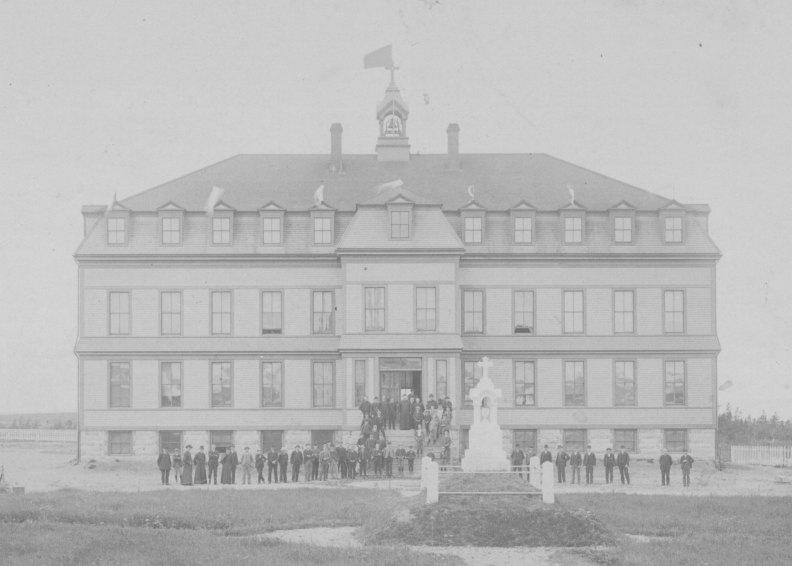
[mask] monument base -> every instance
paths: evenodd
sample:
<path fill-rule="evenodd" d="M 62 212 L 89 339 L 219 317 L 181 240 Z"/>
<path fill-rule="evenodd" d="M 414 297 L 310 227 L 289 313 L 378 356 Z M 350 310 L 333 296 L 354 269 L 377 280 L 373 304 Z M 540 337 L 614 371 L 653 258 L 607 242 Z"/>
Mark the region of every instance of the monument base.
<path fill-rule="evenodd" d="M 472 426 L 469 433 L 469 443 L 471 447 L 466 450 L 461 462 L 463 471 L 475 472 L 486 471 L 511 471 L 511 464 L 502 446 L 502 432 L 498 424 L 488 423 L 479 423 Z"/>

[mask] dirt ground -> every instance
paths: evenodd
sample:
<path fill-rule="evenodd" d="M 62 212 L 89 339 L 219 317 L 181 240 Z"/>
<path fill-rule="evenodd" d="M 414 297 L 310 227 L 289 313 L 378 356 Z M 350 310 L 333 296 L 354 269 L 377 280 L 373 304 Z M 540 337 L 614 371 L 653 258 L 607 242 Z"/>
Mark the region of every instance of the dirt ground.
<path fill-rule="evenodd" d="M 183 488 L 172 486 L 163 489 L 155 462 L 102 461 L 94 463 L 75 464 L 75 448 L 71 445 L 48 444 L 30 445 L 18 443 L 0 444 L 0 465 L 4 466 L 6 481 L 12 485 L 23 486 L 28 493 L 70 488 L 97 491 L 136 491 Z M 615 472 L 615 484 L 605 484 L 603 467 L 595 468 L 595 484 L 582 486 L 557 483 L 557 494 L 590 492 L 603 493 L 616 492 L 641 494 L 732 495 L 792 496 L 792 469 L 731 465 L 719 472 L 711 463 L 696 461 L 692 472 L 690 489 L 682 486 L 681 471 L 676 464 L 671 470 L 671 487 L 660 486 L 659 468 L 656 463 L 636 462 L 631 467 L 631 485 L 620 484 L 618 468 Z M 406 495 L 417 493 L 418 479 L 395 479 L 342 482 L 346 486 L 397 489 Z M 302 481 L 298 484 L 275 484 L 264 486 L 234 486 L 240 489 L 288 489 L 307 485 Z M 312 482 L 307 484 L 318 488 L 339 484 L 333 483 Z M 567 480 L 571 479 L 571 472 L 567 469 Z M 212 486 L 207 489 L 220 489 Z"/>

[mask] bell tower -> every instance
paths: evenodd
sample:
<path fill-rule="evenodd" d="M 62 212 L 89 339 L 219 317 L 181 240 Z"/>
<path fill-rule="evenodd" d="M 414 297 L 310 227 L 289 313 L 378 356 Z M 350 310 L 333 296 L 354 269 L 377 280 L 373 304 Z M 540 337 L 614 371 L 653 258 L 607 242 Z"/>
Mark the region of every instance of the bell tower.
<path fill-rule="evenodd" d="M 395 67 L 391 66 L 391 81 L 385 92 L 384 98 L 378 103 L 376 116 L 379 123 L 380 132 L 376 147 L 378 161 L 409 161 L 410 155 L 410 147 L 406 129 L 406 124 L 409 113 L 409 106 L 401 96 L 399 89 L 396 85 L 394 75 Z"/>

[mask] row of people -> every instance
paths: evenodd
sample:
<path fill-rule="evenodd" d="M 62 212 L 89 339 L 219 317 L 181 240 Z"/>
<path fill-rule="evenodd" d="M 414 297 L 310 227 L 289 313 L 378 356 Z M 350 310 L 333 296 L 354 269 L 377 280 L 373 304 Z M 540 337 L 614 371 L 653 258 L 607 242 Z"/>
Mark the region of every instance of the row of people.
<path fill-rule="evenodd" d="M 359 407 L 362 415 L 362 426 L 365 421 L 372 427 L 377 426 L 380 430 L 393 429 L 407 430 L 420 428 L 424 428 L 426 435 L 431 434 L 435 417 L 439 428 L 441 421 L 446 420 L 450 427 L 453 414 L 453 406 L 449 397 L 436 400 L 431 393 L 425 405 L 419 398 L 411 394 L 404 394 L 400 401 L 387 396 L 381 401 L 376 395 L 371 403 L 365 396 Z"/>
<path fill-rule="evenodd" d="M 539 456 L 540 465 L 546 462 L 555 463 L 557 483 L 566 483 L 566 469 L 568 464 L 572 472 L 570 484 L 581 483 L 580 472 L 581 467 L 585 468 L 586 478 L 586 484 L 592 484 L 594 471 L 597 464 L 597 458 L 589 444 L 585 453 L 575 450 L 570 454 L 559 444 L 555 459 L 546 444 Z M 622 445 L 618 453 L 614 454 L 611 448 L 607 448 L 602 460 L 605 473 L 605 481 L 607 485 L 614 482 L 614 468 L 618 467 L 622 484 L 630 484 L 630 455 Z M 665 448 L 659 459 L 662 486 L 670 485 L 670 469 L 673 464 L 673 460 Z M 683 486 L 690 487 L 690 473 L 694 460 L 686 449 L 679 460 L 683 478 Z M 515 448 L 511 455 L 512 468 L 516 471 L 521 472 L 524 463 L 528 463 L 530 456 L 525 454 L 521 449 Z"/>

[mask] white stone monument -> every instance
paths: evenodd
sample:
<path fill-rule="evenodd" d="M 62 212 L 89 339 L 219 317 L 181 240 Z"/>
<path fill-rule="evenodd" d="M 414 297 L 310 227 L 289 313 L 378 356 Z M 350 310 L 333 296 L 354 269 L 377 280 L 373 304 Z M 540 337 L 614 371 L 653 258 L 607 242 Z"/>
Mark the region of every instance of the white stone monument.
<path fill-rule="evenodd" d="M 498 402 L 502 395 L 502 391 L 495 388 L 488 374 L 493 364 L 488 357 L 484 357 L 478 364 L 482 369 L 482 376 L 475 388 L 471 389 L 469 396 L 473 404 L 473 423 L 469 431 L 469 447 L 465 452 L 461 463 L 463 471 L 510 471 L 511 464 L 503 448 L 503 440 L 502 431 L 498 423 Z"/>

